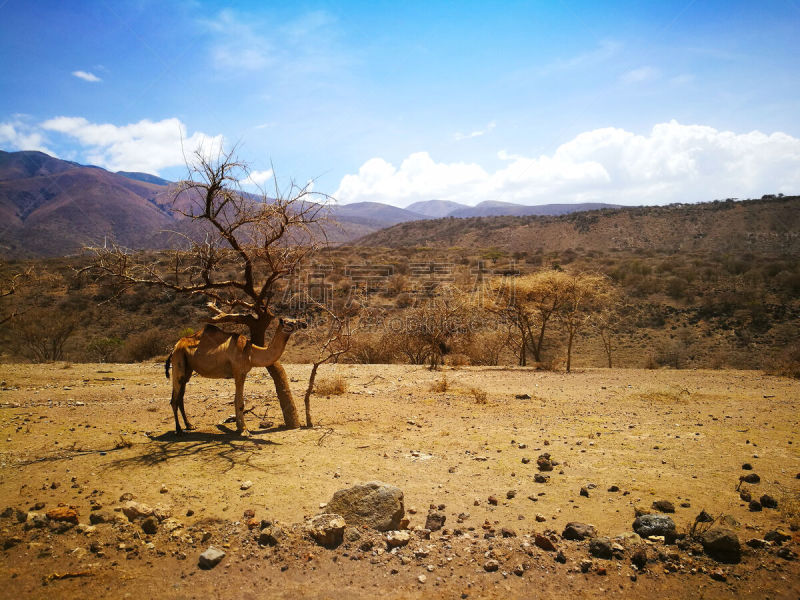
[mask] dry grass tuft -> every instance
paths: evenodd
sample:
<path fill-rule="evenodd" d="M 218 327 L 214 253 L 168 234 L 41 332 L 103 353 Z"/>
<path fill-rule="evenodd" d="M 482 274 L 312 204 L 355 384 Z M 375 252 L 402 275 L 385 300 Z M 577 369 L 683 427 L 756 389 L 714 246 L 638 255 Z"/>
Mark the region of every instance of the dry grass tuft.
<path fill-rule="evenodd" d="M 433 392 L 441 393 L 445 392 L 449 389 L 449 385 L 446 374 L 443 374 L 441 379 L 431 384 L 430 389 Z"/>
<path fill-rule="evenodd" d="M 314 392 L 319 395 L 327 396 L 336 395 L 341 395 L 347 392 L 348 386 L 347 382 L 344 377 L 340 375 L 327 378 L 321 378 L 316 381 L 314 387 Z"/>
<path fill-rule="evenodd" d="M 488 396 L 487 392 L 477 387 L 470 388 L 470 392 L 475 399 L 477 404 L 487 404 L 488 400 Z"/>

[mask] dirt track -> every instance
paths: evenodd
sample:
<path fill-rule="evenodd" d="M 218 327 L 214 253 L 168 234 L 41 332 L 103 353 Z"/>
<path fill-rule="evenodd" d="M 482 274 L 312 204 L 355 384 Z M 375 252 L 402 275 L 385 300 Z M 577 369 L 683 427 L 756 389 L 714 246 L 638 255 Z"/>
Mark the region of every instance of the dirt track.
<path fill-rule="evenodd" d="M 675 504 L 677 529 L 684 533 L 701 509 L 727 519 L 742 541 L 799 524 L 800 486 L 800 382 L 738 371 L 594 370 L 568 375 L 516 369 L 474 367 L 447 371 L 448 391 L 429 391 L 443 376 L 420 367 L 344 365 L 336 369 L 349 382 L 346 395 L 313 399 L 316 428 L 280 431 L 280 414 L 266 371 L 250 377 L 245 388 L 251 437 L 240 438 L 222 421 L 232 413 L 232 381 L 193 379 L 187 389 L 186 408 L 198 430 L 176 438 L 161 363 L 134 365 L 0 365 L 0 428 L 0 506 L 26 511 L 43 502 L 42 513 L 61 503 L 75 506 L 85 525 L 94 505 L 121 519 L 81 534 L 76 527 L 60 535 L 46 529 L 26 529 L 12 516 L 0 520 L 3 540 L 17 539 L 3 554 L 0 583 L 8 596 L 109 597 L 155 593 L 169 597 L 375 597 L 462 597 L 560 595 L 595 596 L 602 590 L 630 596 L 797 598 L 800 593 L 800 561 L 779 558 L 773 549 L 746 549 L 741 564 L 721 566 L 728 581 L 714 581 L 708 574 L 721 567 L 709 558 L 650 544 L 651 564 L 632 582 L 629 539 L 622 559 L 594 560 L 588 574 L 577 565 L 588 556 L 585 543 L 558 541 L 567 562 L 530 545 L 532 532 L 561 531 L 570 520 L 593 524 L 602 536 L 630 535 L 635 509 L 665 498 Z M 412 527 L 423 525 L 429 504 L 445 504 L 446 528 L 391 554 L 378 538 L 367 552 L 355 541 L 332 551 L 313 545 L 295 525 L 317 512 L 338 488 L 377 479 L 402 488 Z M 162 527 L 151 537 L 113 511 L 125 492 L 144 504 L 161 505 L 183 526 L 171 535 Z M 751 462 L 762 483 L 746 486 L 756 498 L 767 492 L 778 500 L 779 509 L 750 512 L 736 490 L 744 462 Z M 242 515 L 251 508 L 256 518 L 280 522 L 286 537 L 277 547 L 259 548 Z M 197 557 L 209 544 L 226 545 L 227 558 L 211 572 L 197 569 Z M 546 451 L 559 463 L 546 483 L 535 483 L 536 457 Z M 287 364 L 297 399 L 301 398 L 309 367 Z M 497 572 L 484 572 L 483 564 L 494 557 L 501 564 Z M 476 402 L 472 387 L 488 392 L 486 404 Z M 424 557 L 413 554 L 420 545 L 431 546 Z M 501 528 L 513 529 L 516 537 L 501 538 Z M 64 579 L 42 579 L 64 573 L 82 576 Z M 787 546 L 800 552 L 799 534 Z"/>

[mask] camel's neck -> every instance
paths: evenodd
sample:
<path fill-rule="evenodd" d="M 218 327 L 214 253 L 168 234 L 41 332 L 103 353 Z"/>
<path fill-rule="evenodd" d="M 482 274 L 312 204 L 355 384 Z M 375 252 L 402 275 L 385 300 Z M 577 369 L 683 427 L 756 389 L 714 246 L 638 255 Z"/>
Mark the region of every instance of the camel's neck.
<path fill-rule="evenodd" d="M 274 335 L 268 347 L 261 347 L 253 344 L 251 352 L 251 362 L 253 367 L 265 367 L 270 366 L 279 360 L 285 349 L 290 333 L 285 331 L 279 326 Z"/>

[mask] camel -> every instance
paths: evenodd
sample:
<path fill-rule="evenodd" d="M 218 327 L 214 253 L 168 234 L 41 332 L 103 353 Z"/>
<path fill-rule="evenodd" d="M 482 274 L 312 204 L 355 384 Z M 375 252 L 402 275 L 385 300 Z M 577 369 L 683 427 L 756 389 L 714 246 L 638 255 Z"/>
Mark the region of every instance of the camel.
<path fill-rule="evenodd" d="M 203 377 L 235 379 L 235 407 L 237 431 L 242 435 L 247 435 L 244 418 L 244 406 L 243 387 L 246 376 L 253 367 L 268 367 L 278 361 L 284 350 L 291 334 L 298 329 L 305 329 L 308 325 L 301 320 L 281 318 L 269 346 L 263 347 L 254 344 L 243 335 L 223 331 L 213 325 L 207 325 L 200 331 L 191 336 L 181 338 L 166 361 L 165 366 L 166 377 L 170 379 L 170 363 L 173 367 L 171 405 L 174 415 L 177 436 L 182 434 L 178 416 L 179 408 L 187 430 L 195 429 L 187 419 L 184 408 L 184 395 L 186 385 L 194 371 Z"/>

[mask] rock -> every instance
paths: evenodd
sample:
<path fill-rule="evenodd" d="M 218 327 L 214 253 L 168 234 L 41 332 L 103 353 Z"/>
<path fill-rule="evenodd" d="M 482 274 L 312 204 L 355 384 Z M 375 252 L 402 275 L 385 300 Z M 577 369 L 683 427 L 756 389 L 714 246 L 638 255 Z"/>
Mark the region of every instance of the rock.
<path fill-rule="evenodd" d="M 261 530 L 259 534 L 258 541 L 259 545 L 264 546 L 276 546 L 279 542 L 279 536 L 280 530 L 275 531 L 272 527 L 268 527 Z"/>
<path fill-rule="evenodd" d="M 3 550 L 7 550 L 23 542 L 22 538 L 15 536 L 9 536 L 11 537 L 4 538 L 1 545 Z"/>
<path fill-rule="evenodd" d="M 732 530 L 718 527 L 708 530 L 702 537 L 701 542 L 706 553 L 719 562 L 739 562 L 741 555 L 741 549 L 739 540 L 737 536 Z"/>
<path fill-rule="evenodd" d="M 444 525 L 446 520 L 446 516 L 444 513 L 436 511 L 430 511 L 427 516 L 425 524 L 425 528 L 431 531 L 436 531 L 441 529 Z"/>
<path fill-rule="evenodd" d="M 172 516 L 171 508 L 161 504 L 157 504 L 153 509 L 153 515 L 159 522 L 164 520 Z"/>
<path fill-rule="evenodd" d="M 753 468 L 752 464 L 748 463 L 744 463 L 743 465 L 742 463 L 742 469 L 745 470 L 752 470 Z"/>
<path fill-rule="evenodd" d="M 151 516 L 153 513 L 153 509 L 146 505 L 133 501 L 129 501 L 123 506 L 122 510 L 123 514 L 131 521 L 141 518 L 145 518 Z"/>
<path fill-rule="evenodd" d="M 101 511 L 91 512 L 89 516 L 89 520 L 92 525 L 95 525 L 103 523 L 108 523 L 113 522 L 114 518 L 110 513 L 105 512 Z"/>
<path fill-rule="evenodd" d="M 166 485 L 162 483 L 159 491 L 162 494 L 168 493 L 168 489 Z"/>
<path fill-rule="evenodd" d="M 791 536 L 780 530 L 772 530 L 765 534 L 764 539 L 767 541 L 773 542 L 780 545 L 791 540 Z"/>
<path fill-rule="evenodd" d="M 631 563 L 640 571 L 644 569 L 648 560 L 647 555 L 646 548 L 643 546 L 639 546 L 636 550 L 631 557 Z"/>
<path fill-rule="evenodd" d="M 579 492 L 580 496 L 586 497 L 588 498 L 589 497 L 589 493 L 586 487 L 582 487 Z"/>
<path fill-rule="evenodd" d="M 493 495 L 488 497 L 488 502 L 490 505 L 497 506 L 499 502 L 497 498 Z"/>
<path fill-rule="evenodd" d="M 535 545 L 543 550 L 550 552 L 556 551 L 556 547 L 552 541 L 547 537 L 541 534 L 536 534 L 534 540 Z"/>
<path fill-rule="evenodd" d="M 778 502 L 774 498 L 767 494 L 761 495 L 760 501 L 761 505 L 765 508 L 774 509 L 778 509 Z"/>
<path fill-rule="evenodd" d="M 579 564 L 581 571 L 581 572 L 586 573 L 591 569 L 592 565 L 593 564 L 591 560 L 587 559 L 583 559 Z"/>
<path fill-rule="evenodd" d="M 633 524 L 634 531 L 640 536 L 644 538 L 652 536 L 673 536 L 676 531 L 676 525 L 670 517 L 662 514 L 646 514 L 636 518 Z"/>
<path fill-rule="evenodd" d="M 158 529 L 158 520 L 153 516 L 145 518 L 141 525 L 142 530 L 147 534 L 151 535 L 156 533 Z"/>
<path fill-rule="evenodd" d="M 538 522 L 544 522 L 546 521 L 546 517 L 543 515 L 539 513 L 538 512 L 535 516 L 535 520 Z"/>
<path fill-rule="evenodd" d="M 523 465 L 524 464 L 529 464 L 530 460 L 528 457 L 522 457 L 521 461 Z"/>
<path fill-rule="evenodd" d="M 60 506 L 55 508 L 51 509 L 46 512 L 46 516 L 49 520 L 59 522 L 66 522 L 78 525 L 78 513 L 76 509 L 65 506 Z"/>
<path fill-rule="evenodd" d="M 662 513 L 675 513 L 675 508 L 672 502 L 665 500 L 661 500 L 652 502 L 652 508 Z"/>
<path fill-rule="evenodd" d="M 756 484 L 760 482 L 760 476 L 755 473 L 748 473 L 750 474 L 740 476 L 739 479 L 743 482 L 752 484 Z"/>
<path fill-rule="evenodd" d="M 242 490 L 247 490 L 252 487 L 253 483 L 249 480 L 248 480 L 241 483 L 240 488 Z"/>
<path fill-rule="evenodd" d="M 741 500 L 749 503 L 752 499 L 752 497 L 749 491 L 745 490 L 741 490 L 739 495 Z"/>
<path fill-rule="evenodd" d="M 534 481 L 537 483 L 547 483 L 549 480 L 549 476 L 546 476 L 539 473 L 534 474 Z"/>
<path fill-rule="evenodd" d="M 555 558 L 556 562 L 558 562 L 562 564 L 566 564 L 567 560 L 566 556 L 562 550 L 559 550 Z"/>
<path fill-rule="evenodd" d="M 525 566 L 523 564 L 519 564 L 514 567 L 513 572 L 515 576 L 522 577 L 524 574 L 525 570 Z"/>
<path fill-rule="evenodd" d="M 501 527 L 501 537 L 506 538 L 510 538 L 517 537 L 517 535 L 516 531 L 510 528 L 503 527 L 502 529 Z"/>
<path fill-rule="evenodd" d="M 422 584 L 426 582 L 427 580 L 427 579 L 426 575 L 422 574 L 420 574 L 417 578 L 418 582 Z"/>
<path fill-rule="evenodd" d="M 119 499 L 119 502 L 127 502 L 134 499 L 134 495 L 130 492 L 126 492 L 121 495 Z"/>
<path fill-rule="evenodd" d="M 755 500 L 751 500 L 749 503 L 749 510 L 752 512 L 758 512 L 762 510 L 762 506 L 759 501 Z"/>
<path fill-rule="evenodd" d="M 507 499 L 512 499 L 516 497 L 517 491 L 512 489 L 512 490 L 507 491 L 506 496 Z"/>
<path fill-rule="evenodd" d="M 717 581 L 725 582 L 727 579 L 727 577 L 723 570 L 719 568 L 717 568 L 708 575 L 713 579 Z"/>
<path fill-rule="evenodd" d="M 620 489 L 617 485 L 613 485 L 609 487 L 607 491 L 610 492 L 615 493 L 613 492 L 618 492 Z"/>
<path fill-rule="evenodd" d="M 367 526 L 380 531 L 388 531 L 400 529 L 405 514 L 403 493 L 399 488 L 380 482 L 375 481 L 336 491 L 325 509 L 330 513 L 341 515 L 348 524 L 355 526 Z"/>
<path fill-rule="evenodd" d="M 596 537 L 596 530 L 594 526 L 577 522 L 570 522 L 565 527 L 562 533 L 562 538 L 569 540 L 575 540 L 579 541 L 588 538 L 592 538 Z"/>
<path fill-rule="evenodd" d="M 402 547 L 408 544 L 411 538 L 410 532 L 406 530 L 399 530 L 395 531 L 389 531 L 385 536 L 386 544 L 391 548 Z"/>
<path fill-rule="evenodd" d="M 206 570 L 214 568 L 225 556 L 225 552 L 214 547 L 211 546 L 199 556 L 198 565 L 200 568 Z"/>
<path fill-rule="evenodd" d="M 306 523 L 306 530 L 311 537 L 320 545 L 331 548 L 337 546 L 342 542 L 344 530 L 346 525 L 345 520 L 340 514 L 326 513 L 314 517 Z"/>
<path fill-rule="evenodd" d="M 10 518 L 15 515 L 14 514 L 15 511 L 13 507 L 6 507 L 0 515 L 0 517 L 5 518 Z"/>
<path fill-rule="evenodd" d="M 613 551 L 611 542 L 608 538 L 602 537 L 602 538 L 591 539 L 589 546 L 589 552 L 593 557 L 605 559 L 611 559 L 613 556 Z"/>
<path fill-rule="evenodd" d="M 761 549 L 766 547 L 767 542 L 765 539 L 753 538 L 746 541 L 745 543 L 749 546 L 755 549 Z"/>
<path fill-rule="evenodd" d="M 793 560 L 797 558 L 797 555 L 790 547 L 786 546 L 780 548 L 776 553 L 777 556 L 786 560 L 789 561 Z"/>
<path fill-rule="evenodd" d="M 643 515 L 646 515 L 651 514 L 651 510 L 649 508 L 639 505 L 635 506 L 634 505 L 634 509 L 635 517 L 639 517 Z"/>
<path fill-rule="evenodd" d="M 537 459 L 537 465 L 540 471 L 552 471 L 553 467 L 552 461 L 549 453 L 542 453 Z"/>
<path fill-rule="evenodd" d="M 484 563 L 483 567 L 485 571 L 490 572 L 495 572 L 499 570 L 499 562 L 494 559 L 490 559 Z"/>
<path fill-rule="evenodd" d="M 709 513 L 702 509 L 695 519 L 695 522 L 703 523 L 712 522 L 714 519 Z"/>

